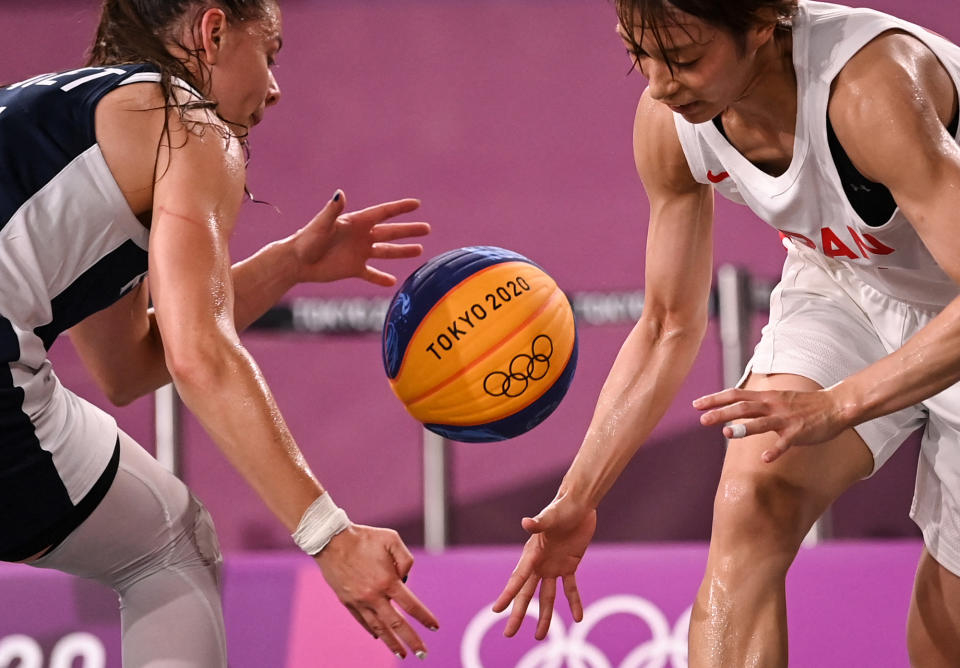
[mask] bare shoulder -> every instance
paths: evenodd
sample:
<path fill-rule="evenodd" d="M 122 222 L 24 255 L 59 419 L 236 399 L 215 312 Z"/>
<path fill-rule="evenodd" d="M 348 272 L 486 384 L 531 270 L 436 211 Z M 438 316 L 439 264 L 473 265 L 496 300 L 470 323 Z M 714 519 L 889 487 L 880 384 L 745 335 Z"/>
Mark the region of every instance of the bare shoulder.
<path fill-rule="evenodd" d="M 636 111 L 633 134 L 633 147 L 637 170 L 648 191 L 688 192 L 702 185 L 693 178 L 677 133 L 673 112 L 663 104 L 653 99 L 649 94 L 649 90 L 645 90 L 640 99 Z"/>
<path fill-rule="evenodd" d="M 107 164 L 135 214 L 139 215 L 151 211 L 157 180 L 175 165 L 187 165 L 198 171 L 211 176 L 231 190 L 242 193 L 244 156 L 241 142 L 211 108 L 196 103 L 196 98 L 186 91 L 174 88 L 175 102 L 166 104 L 161 88 L 155 83 L 138 83 L 119 87 L 104 97 L 96 111 L 97 140 Z"/>
<path fill-rule="evenodd" d="M 124 194 L 131 209 L 137 216 L 149 211 L 151 206 L 154 166 L 157 155 L 157 150 L 164 125 L 165 112 L 160 87 L 152 83 L 138 83 L 118 87 L 106 95 L 98 104 L 95 115 L 96 136 L 101 152 L 117 183 Z"/>
<path fill-rule="evenodd" d="M 829 106 L 829 117 L 838 138 L 856 165 L 865 169 L 865 175 L 870 177 L 871 155 L 888 149 L 893 150 L 906 139 L 937 143 L 943 140 L 943 126 L 949 123 L 957 113 L 957 95 L 952 79 L 936 55 L 917 37 L 898 31 L 890 31 L 882 34 L 863 47 L 842 69 L 833 83 Z"/>

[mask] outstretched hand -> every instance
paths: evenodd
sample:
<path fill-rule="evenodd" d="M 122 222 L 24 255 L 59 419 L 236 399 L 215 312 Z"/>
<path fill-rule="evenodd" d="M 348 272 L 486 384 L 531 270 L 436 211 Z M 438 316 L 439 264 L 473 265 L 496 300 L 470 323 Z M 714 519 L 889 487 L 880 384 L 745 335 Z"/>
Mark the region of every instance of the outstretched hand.
<path fill-rule="evenodd" d="M 405 199 L 384 203 L 353 212 L 343 213 L 345 206 L 345 196 L 339 189 L 334 196 L 314 218 L 294 235 L 295 253 L 300 266 L 299 282 L 325 282 L 354 277 L 388 288 L 396 283 L 396 277 L 367 264 L 370 259 L 392 259 L 416 257 L 422 253 L 422 245 L 415 243 L 394 243 L 401 239 L 423 236 L 430 232 L 430 224 L 423 222 L 386 222 L 391 218 L 414 211 L 421 205 L 417 199 Z"/>
<path fill-rule="evenodd" d="M 532 534 L 525 545 L 519 562 L 493 606 L 493 612 L 502 612 L 513 600 L 513 605 L 504 633 L 508 637 L 514 636 L 521 626 L 528 606 L 539 584 L 539 617 L 535 636 L 539 641 L 546 637 L 551 622 L 556 594 L 556 579 L 562 578 L 564 592 L 574 620 L 580 622 L 583 617 L 583 609 L 575 577 L 575 572 L 593 536 L 596 526 L 596 510 L 578 505 L 563 496 L 559 496 L 534 518 L 523 518 L 522 527 Z"/>
<path fill-rule="evenodd" d="M 406 658 L 408 648 L 421 659 L 427 652 L 426 645 L 401 613 L 394 607 L 393 602 L 430 630 L 437 630 L 439 625 L 435 616 L 404 584 L 413 564 L 413 557 L 396 532 L 392 530 L 359 525 L 353 525 L 336 536 L 315 558 L 326 580 L 341 602 L 362 626 L 376 639 L 382 640 L 392 652 L 401 658 Z"/>
<path fill-rule="evenodd" d="M 792 446 L 815 445 L 830 440 L 852 425 L 844 417 L 841 409 L 830 390 L 803 391 L 767 390 L 758 391 L 733 388 L 699 398 L 692 403 L 695 408 L 704 412 L 700 418 L 701 424 L 709 426 L 737 420 L 737 424 L 728 424 L 722 429 L 726 438 L 738 438 L 768 432 L 775 432 L 778 437 L 773 446 L 762 453 L 762 459 L 766 462 L 773 462 Z"/>

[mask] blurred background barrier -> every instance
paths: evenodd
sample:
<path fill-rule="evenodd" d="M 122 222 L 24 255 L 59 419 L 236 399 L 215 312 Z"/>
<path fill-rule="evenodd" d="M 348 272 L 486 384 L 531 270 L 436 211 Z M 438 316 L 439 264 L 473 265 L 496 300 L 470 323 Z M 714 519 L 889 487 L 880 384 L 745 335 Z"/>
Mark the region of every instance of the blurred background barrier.
<path fill-rule="evenodd" d="M 456 548 L 440 556 L 417 552 L 409 581 L 422 600 L 436 613 L 442 624 L 438 633 L 423 632 L 430 653 L 421 665 L 442 668 L 562 668 L 686 668 L 686 632 L 691 603 L 702 573 L 707 551 L 704 545 L 592 546 L 577 575 L 585 610 L 584 621 L 574 625 L 562 601 L 547 637 L 541 644 L 534 641 L 535 601 L 517 638 L 502 638 L 506 615 L 494 615 L 489 608 L 516 562 L 517 550 L 501 548 Z M 842 668 L 856 666 L 897 667 L 909 664 L 902 635 L 920 542 L 910 541 L 832 543 L 801 551 L 787 580 L 791 665 Z M 399 668 L 402 664 L 382 643 L 372 640 L 335 598 L 312 562 L 301 555 L 251 553 L 234 555 L 225 562 L 224 593 L 228 646 L 232 668 Z M 0 590 L 5 600 L 19 600 L 20 605 L 0 607 L 0 668 L 120 668 L 117 599 L 103 587 L 56 573 L 0 564 Z"/>

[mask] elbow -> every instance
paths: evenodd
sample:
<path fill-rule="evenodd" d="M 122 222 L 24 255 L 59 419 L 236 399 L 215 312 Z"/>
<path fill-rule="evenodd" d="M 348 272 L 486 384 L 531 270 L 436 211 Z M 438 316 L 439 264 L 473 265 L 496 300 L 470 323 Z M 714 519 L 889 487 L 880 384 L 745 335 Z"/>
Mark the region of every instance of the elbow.
<path fill-rule="evenodd" d="M 191 345 L 177 347 L 166 350 L 166 365 L 172 379 L 180 392 L 184 396 L 216 392 L 222 385 L 223 379 L 230 375 L 230 369 L 238 365 L 230 351 L 235 348 L 224 341 L 219 344 L 212 343 L 208 345 L 198 343 Z"/>
<path fill-rule="evenodd" d="M 706 308 L 695 312 L 684 312 L 680 313 L 668 311 L 656 312 L 643 315 L 641 319 L 645 333 L 656 345 L 676 346 L 685 344 L 699 347 L 705 336 L 708 324 L 708 314 Z"/>
<path fill-rule="evenodd" d="M 101 376 L 96 378 L 99 389 L 113 406 L 120 407 L 127 406 L 148 393 L 150 388 L 141 388 L 136 381 L 137 374 L 105 377 Z"/>
<path fill-rule="evenodd" d="M 142 394 L 128 391 L 128 388 L 105 388 L 104 390 L 107 398 L 113 406 L 120 407 L 124 407 L 129 405 L 142 396 Z"/>

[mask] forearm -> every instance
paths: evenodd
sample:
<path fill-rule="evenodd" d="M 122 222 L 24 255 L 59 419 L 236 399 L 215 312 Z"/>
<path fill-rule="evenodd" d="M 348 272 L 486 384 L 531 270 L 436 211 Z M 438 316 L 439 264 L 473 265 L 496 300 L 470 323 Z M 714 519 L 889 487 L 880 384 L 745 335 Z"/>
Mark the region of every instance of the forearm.
<path fill-rule="evenodd" d="M 296 256 L 294 252 L 292 238 L 288 238 L 269 244 L 250 257 L 233 265 L 231 269 L 231 275 L 235 293 L 234 318 L 238 331 L 244 330 L 278 302 L 298 282 L 296 271 L 298 266 Z"/>
<path fill-rule="evenodd" d="M 591 507 L 596 507 L 640 446 L 666 412 L 693 364 L 704 335 L 706 318 L 702 322 L 670 331 L 662 331 L 659 324 L 641 319 L 622 347 L 601 392 L 592 421 L 578 453 L 560 486 L 560 494 L 570 494 Z"/>
<path fill-rule="evenodd" d="M 230 462 L 290 532 L 296 528 L 304 511 L 323 491 L 306 462 L 287 426 L 257 365 L 241 345 L 211 345 L 196 346 L 203 363 L 195 359 L 171 364 L 180 396 Z"/>
<path fill-rule="evenodd" d="M 933 396 L 960 380 L 960 297 L 952 302 L 939 314 L 897 350 L 830 388 L 844 421 L 853 426 L 883 415 L 889 414 Z"/>

